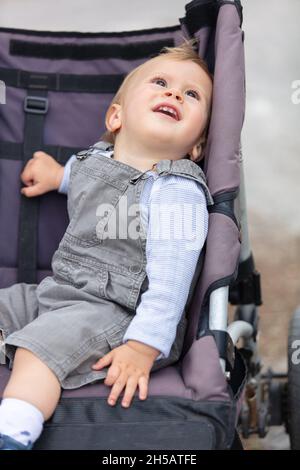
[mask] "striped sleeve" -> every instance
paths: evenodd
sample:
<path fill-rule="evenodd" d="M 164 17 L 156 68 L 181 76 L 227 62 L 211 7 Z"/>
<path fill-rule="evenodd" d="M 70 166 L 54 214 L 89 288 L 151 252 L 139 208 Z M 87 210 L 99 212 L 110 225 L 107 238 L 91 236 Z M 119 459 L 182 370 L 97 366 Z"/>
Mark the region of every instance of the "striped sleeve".
<path fill-rule="evenodd" d="M 195 181 L 180 176 L 168 175 L 168 177 L 158 178 L 153 185 L 149 201 L 149 217 L 146 248 L 147 263 L 146 270 L 149 282 L 147 291 L 143 293 L 135 315 L 124 336 L 123 341 L 136 340 L 158 349 L 161 353 L 156 360 L 168 356 L 176 336 L 177 326 L 183 313 L 199 256 L 206 238 L 208 227 L 208 215 L 205 196 L 200 184 Z"/>
<path fill-rule="evenodd" d="M 70 176 L 71 168 L 72 163 L 76 160 L 76 155 L 72 155 L 67 162 L 64 168 L 64 172 L 62 180 L 58 190 L 59 193 L 66 194 L 68 193 L 68 189 Z"/>

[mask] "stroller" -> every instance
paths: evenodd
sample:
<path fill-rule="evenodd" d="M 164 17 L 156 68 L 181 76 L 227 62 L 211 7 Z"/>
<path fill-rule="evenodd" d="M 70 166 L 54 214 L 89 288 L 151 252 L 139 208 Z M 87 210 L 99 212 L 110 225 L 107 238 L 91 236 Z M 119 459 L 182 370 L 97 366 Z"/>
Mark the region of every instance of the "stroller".
<path fill-rule="evenodd" d="M 245 438 L 251 431 L 265 432 L 270 413 L 270 400 L 260 396 L 255 414 L 251 405 L 262 380 L 256 342 L 258 320 L 257 307 L 261 303 L 259 274 L 256 272 L 248 238 L 240 138 L 243 121 L 245 94 L 242 19 L 241 1 L 194 0 L 186 5 L 186 13 L 178 26 L 117 33 L 73 33 L 35 31 L 0 28 L 0 78 L 6 85 L 6 104 L 0 106 L 1 125 L 0 130 L 0 221 L 0 289 L 18 282 L 36 284 L 51 273 L 51 260 L 68 224 L 66 197 L 53 191 L 38 198 L 28 199 L 20 195 L 20 172 L 35 150 L 42 150 L 52 155 L 63 165 L 71 155 L 96 142 L 104 129 L 104 116 L 111 99 L 123 78 L 130 70 L 156 54 L 165 46 L 179 45 L 184 38 L 198 38 L 199 55 L 205 59 L 214 77 L 214 94 L 212 114 L 205 154 L 204 169 L 214 202 L 210 209 L 209 231 L 203 256 L 199 260 L 196 279 L 186 305 L 188 325 L 181 357 L 176 364 L 151 373 L 147 401 L 133 400 L 130 409 L 123 409 L 119 403 L 113 408 L 107 405 L 108 388 L 102 383 L 94 383 L 75 390 L 64 390 L 57 408 L 35 445 L 34 449 L 173 449 L 190 450 L 243 448 L 236 429 L 239 424 Z M 3 353 L 0 369 L 0 391 L 4 391 L 10 372 Z M 234 320 L 228 327 L 228 301 L 237 307 Z M 237 350 L 236 343 L 243 337 L 243 347 Z M 283 392 L 276 388 L 277 398 Z"/>

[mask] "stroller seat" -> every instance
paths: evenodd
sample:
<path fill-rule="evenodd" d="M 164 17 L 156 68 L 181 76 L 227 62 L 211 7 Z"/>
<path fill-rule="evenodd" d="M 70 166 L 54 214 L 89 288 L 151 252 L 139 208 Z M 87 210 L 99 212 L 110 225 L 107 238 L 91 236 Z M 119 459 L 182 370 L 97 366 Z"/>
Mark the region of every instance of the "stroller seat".
<path fill-rule="evenodd" d="M 219 357 L 212 337 L 207 337 L 204 342 L 197 344 L 193 349 L 193 354 L 188 358 L 189 364 L 183 364 L 184 373 L 178 364 L 151 373 L 149 384 L 149 396 L 145 402 L 139 400 L 136 392 L 133 405 L 125 411 L 119 404 L 112 408 L 107 405 L 108 389 L 103 383 L 96 383 L 72 390 L 64 390 L 58 407 L 53 417 L 46 423 L 44 432 L 35 445 L 35 449 L 132 449 L 170 449 L 185 450 L 189 449 L 206 450 L 221 449 L 229 446 L 235 429 L 235 420 L 231 421 L 233 404 L 227 389 L 219 363 Z M 0 394 L 2 394 L 10 375 L 8 367 L 0 367 Z M 236 367 L 236 376 L 245 375 L 242 360 Z M 116 430 L 116 423 L 121 424 L 122 440 Z M 204 357 L 202 348 L 211 352 L 210 357 Z M 242 391 L 235 389 L 236 398 Z M 219 368 L 219 377 L 214 373 Z"/>
<path fill-rule="evenodd" d="M 205 59 L 214 77 L 213 108 L 205 155 L 204 169 L 215 204 L 210 208 L 209 228 L 202 268 L 187 306 L 188 325 L 181 358 L 176 364 L 151 373 L 148 400 L 140 401 L 136 395 L 130 408 L 124 410 L 119 403 L 112 408 L 106 402 L 110 389 L 102 383 L 94 383 L 75 390 L 64 390 L 57 408 L 34 447 L 39 449 L 228 449 L 232 447 L 246 376 L 245 364 L 225 329 L 213 320 L 213 295 L 222 288 L 228 293 L 228 287 L 236 279 L 240 252 L 240 232 L 233 208 L 240 184 L 240 137 L 244 113 L 244 73 L 242 21 L 242 8 L 239 1 L 194 0 L 186 5 L 186 14 L 178 26 L 120 33 L 70 33 L 22 30 L 0 28 L 0 79 L 6 83 L 6 106 L 0 108 L 0 183 L 5 199 L 0 197 L 0 289 L 18 282 L 38 283 L 46 276 L 51 275 L 51 260 L 68 223 L 65 197 L 53 192 L 30 200 L 20 196 L 20 172 L 35 150 L 44 150 L 64 164 L 72 154 L 96 142 L 103 131 L 105 111 L 125 74 L 166 46 L 180 45 L 184 38 L 198 38 L 198 54 Z M 7 364 L 0 365 L 0 393 L 4 390 L 10 374 Z"/>

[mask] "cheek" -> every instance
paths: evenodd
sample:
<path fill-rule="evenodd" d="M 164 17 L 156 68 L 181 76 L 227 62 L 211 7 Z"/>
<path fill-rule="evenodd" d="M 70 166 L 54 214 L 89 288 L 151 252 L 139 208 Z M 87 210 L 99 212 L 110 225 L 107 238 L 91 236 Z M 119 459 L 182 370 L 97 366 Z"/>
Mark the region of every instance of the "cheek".
<path fill-rule="evenodd" d="M 141 98 L 135 97 L 126 105 L 126 109 L 124 115 L 127 121 L 128 120 L 137 119 L 138 115 L 140 118 L 141 116 L 145 111 L 146 107 L 145 101 Z"/>
<path fill-rule="evenodd" d="M 131 102 L 123 109 L 122 114 L 122 127 L 125 128 L 130 128 L 136 124 L 138 117 L 138 111 L 137 107 L 134 102 Z"/>
<path fill-rule="evenodd" d="M 191 115 L 190 125 L 194 127 L 195 129 L 195 133 L 198 134 L 199 132 L 199 128 L 203 130 L 206 124 L 206 114 L 204 110 L 205 109 L 194 109 Z M 195 123 L 199 124 L 195 126 Z"/>

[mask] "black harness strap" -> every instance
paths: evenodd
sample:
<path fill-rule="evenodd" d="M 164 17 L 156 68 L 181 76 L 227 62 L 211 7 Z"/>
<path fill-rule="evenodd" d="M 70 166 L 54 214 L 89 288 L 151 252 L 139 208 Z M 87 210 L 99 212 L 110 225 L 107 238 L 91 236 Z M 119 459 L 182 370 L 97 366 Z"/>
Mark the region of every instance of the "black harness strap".
<path fill-rule="evenodd" d="M 41 43 L 33 41 L 14 39 L 10 40 L 10 54 L 19 56 L 45 58 L 56 60 L 68 59 L 73 60 L 83 60 L 106 59 L 118 58 L 123 60 L 127 60 L 131 61 L 139 59 L 143 59 L 153 55 L 157 55 L 164 46 L 174 46 L 174 39 L 171 37 L 159 40 L 133 42 L 130 44 L 98 44 L 92 41 L 84 44 L 74 44 L 73 42 L 57 44 L 53 44 L 53 42 Z"/>
<path fill-rule="evenodd" d="M 18 258 L 18 282 L 24 282 L 32 284 L 37 283 L 37 252 L 39 200 L 39 197 L 32 198 L 28 198 L 22 195 L 21 199 L 19 221 L 19 235 Z M 41 148 L 43 140 L 44 121 L 48 108 L 47 90 L 36 90 L 33 92 L 29 89 L 24 101 L 25 122 L 24 133 L 23 156 L 24 166 L 32 157 L 33 153 Z"/>
<path fill-rule="evenodd" d="M 33 89 L 33 90 L 40 89 L 62 92 L 103 93 L 111 94 L 115 93 L 123 81 L 124 75 L 120 74 L 106 74 L 102 75 L 98 74 L 91 74 L 85 75 L 73 74 L 39 73 L 30 71 L 5 68 L 0 68 L 0 79 L 8 86 L 20 88 Z"/>
<path fill-rule="evenodd" d="M 45 152 L 51 155 L 59 163 L 65 165 L 66 163 L 73 154 L 76 154 L 84 148 L 80 147 L 69 147 L 50 145 L 41 145 L 40 150 Z M 19 143 L 12 142 L 0 141 L 0 159 L 13 160 L 23 160 L 23 144 Z"/>

